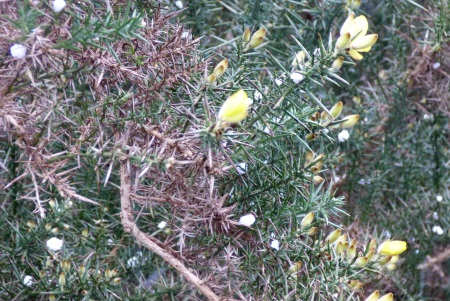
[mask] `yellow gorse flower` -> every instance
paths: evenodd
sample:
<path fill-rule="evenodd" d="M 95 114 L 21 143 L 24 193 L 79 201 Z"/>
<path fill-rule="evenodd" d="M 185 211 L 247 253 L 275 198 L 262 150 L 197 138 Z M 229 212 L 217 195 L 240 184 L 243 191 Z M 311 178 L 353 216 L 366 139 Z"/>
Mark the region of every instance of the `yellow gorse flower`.
<path fill-rule="evenodd" d="M 378 39 L 378 34 L 371 34 L 367 35 L 368 27 L 368 22 L 365 16 L 359 16 L 355 18 L 354 14 L 350 14 L 342 26 L 340 30 L 340 35 L 341 37 L 337 40 L 341 43 L 335 47 L 339 50 L 343 49 L 342 45 L 347 39 L 348 35 L 350 35 L 350 39 L 345 49 L 352 58 L 356 60 L 360 60 L 364 57 L 359 52 L 368 52 Z"/>
<path fill-rule="evenodd" d="M 404 252 L 407 248 L 407 243 L 403 241 L 393 241 L 387 240 L 381 244 L 378 249 L 378 253 L 382 255 L 391 256 L 395 256 L 400 254 Z"/>
<path fill-rule="evenodd" d="M 220 110 L 217 118 L 223 122 L 233 123 L 237 123 L 241 121 L 246 118 L 250 104 L 248 96 L 244 90 L 240 90 L 233 94 L 225 101 Z"/>

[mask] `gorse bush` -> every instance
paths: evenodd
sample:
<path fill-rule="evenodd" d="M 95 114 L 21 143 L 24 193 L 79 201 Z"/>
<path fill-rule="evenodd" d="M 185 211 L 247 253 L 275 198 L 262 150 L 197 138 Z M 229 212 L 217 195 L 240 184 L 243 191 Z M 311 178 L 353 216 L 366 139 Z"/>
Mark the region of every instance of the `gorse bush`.
<path fill-rule="evenodd" d="M 358 1 L 143 1 L 91 2 L 55 0 L 27 2 L 13 1 L 0 3 L 1 23 L 0 95 L 2 215 L 0 222 L 3 228 L 0 261 L 0 298 L 18 300 L 376 300 L 413 299 L 430 297 L 428 270 L 441 268 L 448 260 L 448 179 L 448 124 L 446 96 L 450 78 L 443 67 L 448 65 L 448 23 L 441 11 L 450 11 L 447 2 L 435 1 L 427 7 L 413 1 L 369 3 Z M 427 40 L 422 49 L 410 40 L 425 33 Z M 413 64 L 409 57 L 420 48 L 424 58 Z M 410 19 L 405 12 L 417 17 L 420 11 L 428 14 L 420 20 Z M 444 298 L 448 292 L 439 287 L 435 298 Z M 425 256 L 443 250 L 442 254 L 425 262 Z M 436 84 L 435 89 L 422 97 L 417 96 Z M 439 285 L 445 286 L 441 271 Z"/>

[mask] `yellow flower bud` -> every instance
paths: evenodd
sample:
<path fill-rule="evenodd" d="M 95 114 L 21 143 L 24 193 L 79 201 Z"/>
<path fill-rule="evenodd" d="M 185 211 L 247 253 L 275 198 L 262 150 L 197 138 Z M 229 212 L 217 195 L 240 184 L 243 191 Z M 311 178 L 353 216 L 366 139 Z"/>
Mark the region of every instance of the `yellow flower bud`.
<path fill-rule="evenodd" d="M 341 50 L 346 49 L 350 41 L 351 37 L 350 33 L 347 32 L 340 36 L 337 41 L 335 47 L 337 50 Z"/>
<path fill-rule="evenodd" d="M 365 301 L 377 301 L 379 297 L 379 291 L 377 290 L 373 292 L 369 297 L 364 300 Z"/>
<path fill-rule="evenodd" d="M 356 255 L 356 247 L 352 246 L 351 246 L 347 249 L 347 252 L 346 256 L 347 262 L 351 262 L 354 258 Z"/>
<path fill-rule="evenodd" d="M 337 255 L 341 255 L 348 247 L 348 242 L 344 241 L 346 242 L 339 241 L 336 246 L 335 250 Z"/>
<path fill-rule="evenodd" d="M 48 231 L 52 230 L 51 229 L 51 224 L 49 223 L 48 222 L 45 226 L 45 230 Z"/>
<path fill-rule="evenodd" d="M 327 112 L 323 111 L 320 115 L 320 117 L 322 120 L 326 120 L 331 118 L 331 117 Z"/>
<path fill-rule="evenodd" d="M 86 271 L 86 269 L 84 265 L 80 265 L 79 269 L 78 270 L 78 271 L 80 275 L 84 275 Z"/>
<path fill-rule="evenodd" d="M 372 259 L 374 255 L 374 249 L 373 249 L 369 251 L 366 256 L 370 262 L 371 259 L 372 261 Z"/>
<path fill-rule="evenodd" d="M 297 272 L 302 268 L 303 264 L 301 261 L 297 261 L 299 262 L 296 262 L 289 267 L 288 274 L 293 274 Z"/>
<path fill-rule="evenodd" d="M 49 257 L 48 259 L 47 257 L 46 264 L 45 263 L 46 267 L 53 267 L 53 259 L 52 261 Z"/>
<path fill-rule="evenodd" d="M 382 255 L 394 256 L 402 253 L 407 249 L 407 245 L 406 242 L 402 241 L 392 241 L 388 240 L 384 242 L 383 242 L 378 249 L 378 253 Z"/>
<path fill-rule="evenodd" d="M 301 51 L 297 53 L 292 63 L 292 66 L 295 67 L 296 67 L 301 64 L 305 61 L 306 55 L 304 51 Z"/>
<path fill-rule="evenodd" d="M 344 57 L 340 56 L 337 59 L 336 58 L 332 64 L 331 68 L 336 71 L 340 69 L 342 66 L 344 61 Z"/>
<path fill-rule="evenodd" d="M 105 278 L 109 280 L 110 279 L 114 276 L 113 275 L 112 270 L 108 269 L 106 269 L 105 274 Z"/>
<path fill-rule="evenodd" d="M 399 256 L 397 255 L 393 256 L 392 257 L 390 261 L 389 260 L 390 265 L 391 263 L 394 264 L 398 262 L 399 258 Z"/>
<path fill-rule="evenodd" d="M 88 229 L 83 229 L 82 232 L 82 236 L 86 238 L 89 236 L 89 232 Z"/>
<path fill-rule="evenodd" d="M 307 153 L 306 151 L 305 158 L 305 166 L 307 166 L 313 161 L 314 157 L 314 153 L 310 151 L 308 151 Z"/>
<path fill-rule="evenodd" d="M 50 200 L 49 203 L 50 207 L 53 208 L 56 206 L 56 202 L 54 200 Z"/>
<path fill-rule="evenodd" d="M 311 212 L 309 213 L 302 219 L 301 224 L 301 228 L 305 228 L 309 226 L 312 222 L 314 218 L 314 212 Z"/>
<path fill-rule="evenodd" d="M 354 240 L 353 238 L 350 244 L 350 247 L 354 247 L 356 250 L 357 245 L 357 241 L 354 237 Z"/>
<path fill-rule="evenodd" d="M 310 170 L 314 173 L 318 173 L 321 169 L 323 165 L 323 162 L 322 161 L 318 161 L 315 165 L 312 166 Z"/>
<path fill-rule="evenodd" d="M 339 236 L 337 240 L 336 239 L 335 244 L 338 244 L 340 242 L 344 243 L 347 242 L 347 234 L 346 234 Z"/>
<path fill-rule="evenodd" d="M 357 258 L 353 265 L 356 267 L 362 268 L 363 267 L 369 262 L 369 259 L 365 256 L 366 257 L 361 257 Z"/>
<path fill-rule="evenodd" d="M 337 230 L 332 231 L 327 237 L 325 240 L 325 242 L 330 243 L 330 244 L 335 242 L 339 237 L 341 234 L 341 229 L 337 229 Z"/>
<path fill-rule="evenodd" d="M 52 294 L 50 294 L 49 297 L 49 301 L 55 301 L 56 299 L 56 297 Z"/>
<path fill-rule="evenodd" d="M 118 285 L 116 284 L 120 284 L 121 280 L 121 278 L 117 277 L 119 278 L 114 278 L 113 280 L 113 284 Z"/>
<path fill-rule="evenodd" d="M 333 106 L 330 110 L 330 112 L 333 118 L 337 118 L 341 113 L 343 108 L 343 103 L 341 102 L 339 102 L 334 105 Z"/>
<path fill-rule="evenodd" d="M 266 34 L 266 30 L 267 29 L 261 28 L 252 35 L 248 46 L 250 48 L 255 48 L 262 44 L 264 38 Z"/>
<path fill-rule="evenodd" d="M 386 269 L 390 271 L 392 271 L 397 268 L 396 264 L 390 263 L 386 265 Z"/>
<path fill-rule="evenodd" d="M 319 184 L 322 183 L 324 180 L 324 178 L 320 176 L 316 175 L 313 177 L 313 181 L 317 184 Z"/>
<path fill-rule="evenodd" d="M 371 240 L 369 244 L 368 248 L 371 249 L 376 247 L 376 239 L 375 238 Z"/>
<path fill-rule="evenodd" d="M 70 270 L 71 265 L 70 261 L 66 260 L 65 260 L 60 263 L 62 270 L 66 271 Z"/>
<path fill-rule="evenodd" d="M 306 139 L 308 142 L 314 140 L 317 136 L 317 134 L 315 133 L 311 133 L 307 135 L 306 134 Z"/>
<path fill-rule="evenodd" d="M 391 293 L 389 293 L 383 296 L 379 299 L 377 300 L 380 301 L 393 301 L 393 294 Z"/>
<path fill-rule="evenodd" d="M 354 291 L 356 291 L 362 288 L 364 284 L 358 281 L 355 282 L 357 283 L 352 283 L 352 285 L 350 285 L 351 289 Z"/>
<path fill-rule="evenodd" d="M 318 231 L 318 227 L 312 227 L 305 233 L 309 236 L 312 236 L 316 234 Z"/>
<path fill-rule="evenodd" d="M 228 66 L 228 59 L 225 59 L 218 63 L 217 65 L 214 69 L 213 73 L 216 77 L 216 79 L 223 75 L 226 70 L 227 70 Z"/>
<path fill-rule="evenodd" d="M 225 122 L 233 123 L 237 123 L 245 119 L 248 113 L 249 105 L 250 105 L 248 97 L 245 91 L 241 90 L 233 94 L 225 101 L 220 110 L 218 115 L 218 119 Z"/>
<path fill-rule="evenodd" d="M 244 43 L 248 43 L 250 41 L 251 33 L 250 28 L 246 28 L 243 34 L 242 38 Z"/>
<path fill-rule="evenodd" d="M 392 256 L 388 256 L 381 258 L 380 262 L 378 263 L 383 266 L 384 265 L 385 265 L 390 262 L 390 261 L 392 258 Z"/>
<path fill-rule="evenodd" d="M 33 221 L 29 221 L 28 220 L 27 225 L 29 228 L 33 228 L 36 227 L 36 223 Z"/>
<path fill-rule="evenodd" d="M 59 276 L 58 282 L 60 286 L 64 286 L 66 284 L 66 280 L 65 273 L 63 272 L 61 272 Z"/>
<path fill-rule="evenodd" d="M 356 115 L 350 115 L 343 118 L 347 120 L 341 123 L 340 122 L 340 127 L 343 128 L 350 128 L 352 127 L 358 122 L 359 118 L 359 114 L 354 114 Z"/>
<path fill-rule="evenodd" d="M 211 74 L 206 78 L 206 82 L 209 84 L 213 84 L 216 80 L 216 76 L 215 74 Z"/>

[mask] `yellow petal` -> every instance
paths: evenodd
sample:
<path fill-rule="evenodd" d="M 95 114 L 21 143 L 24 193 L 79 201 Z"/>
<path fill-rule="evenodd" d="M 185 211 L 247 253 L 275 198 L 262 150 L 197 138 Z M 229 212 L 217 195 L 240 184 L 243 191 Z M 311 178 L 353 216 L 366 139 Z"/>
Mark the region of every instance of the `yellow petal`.
<path fill-rule="evenodd" d="M 356 50 L 359 52 L 366 52 L 370 51 L 371 47 L 371 46 L 366 48 L 360 49 Z"/>
<path fill-rule="evenodd" d="M 354 39 L 350 44 L 350 48 L 360 51 L 360 49 L 365 49 L 374 45 L 378 38 L 378 35 L 376 34 L 369 34 L 371 35 L 361 36 L 360 36 Z"/>
<path fill-rule="evenodd" d="M 348 52 L 348 53 L 350 56 L 351 57 L 355 60 L 360 60 L 364 57 L 360 54 L 359 53 L 359 52 L 353 49 L 350 49 Z"/>
<path fill-rule="evenodd" d="M 354 21 L 351 34 L 353 39 L 361 36 L 365 36 L 367 32 L 368 28 L 368 22 L 365 16 L 361 15 L 354 19 Z"/>
<path fill-rule="evenodd" d="M 382 255 L 393 256 L 398 255 L 404 252 L 407 248 L 407 243 L 403 241 L 390 241 L 380 246 L 380 247 L 378 252 Z"/>
<path fill-rule="evenodd" d="M 340 35 L 342 36 L 347 33 L 350 33 L 352 29 L 354 21 L 354 13 L 350 14 L 342 26 L 340 30 Z"/>
<path fill-rule="evenodd" d="M 351 36 L 350 33 L 346 33 L 342 35 L 338 38 L 338 39 L 336 43 L 335 47 L 337 50 L 341 50 L 347 48 L 348 43 L 349 44 Z"/>
<path fill-rule="evenodd" d="M 241 121 L 246 118 L 248 113 L 249 103 L 248 97 L 245 91 L 239 89 L 239 91 L 230 96 L 225 102 L 222 106 L 219 112 L 218 117 L 220 120 L 231 123 L 236 123 Z"/>

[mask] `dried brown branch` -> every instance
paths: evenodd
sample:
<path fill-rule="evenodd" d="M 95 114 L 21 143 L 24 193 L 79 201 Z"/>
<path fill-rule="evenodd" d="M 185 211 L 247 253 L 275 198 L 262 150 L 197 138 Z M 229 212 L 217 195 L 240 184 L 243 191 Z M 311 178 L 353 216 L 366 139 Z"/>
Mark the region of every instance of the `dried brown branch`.
<path fill-rule="evenodd" d="M 132 234 L 136 238 L 139 243 L 164 259 L 168 263 L 171 265 L 211 301 L 219 301 L 220 299 L 204 282 L 186 268 L 184 264 L 160 246 L 162 243 L 147 235 L 140 230 L 134 221 L 134 218 L 131 207 L 132 205 L 130 199 L 131 185 L 131 181 L 127 166 L 126 165 L 130 162 L 122 162 L 120 170 L 121 184 L 121 213 L 122 223 L 125 231 Z"/>

